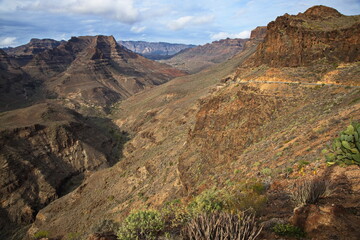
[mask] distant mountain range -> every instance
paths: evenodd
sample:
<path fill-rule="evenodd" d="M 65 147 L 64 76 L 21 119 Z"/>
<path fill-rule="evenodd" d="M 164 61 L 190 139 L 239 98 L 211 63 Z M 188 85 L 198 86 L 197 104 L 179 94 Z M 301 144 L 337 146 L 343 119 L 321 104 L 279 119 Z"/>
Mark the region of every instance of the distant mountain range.
<path fill-rule="evenodd" d="M 243 51 L 246 45 L 249 40 L 257 41 L 261 41 L 264 39 L 266 32 L 266 27 L 258 27 L 252 31 L 250 39 L 233 39 L 228 38 L 192 48 L 185 49 L 168 59 L 160 61 L 182 70 L 191 73 L 195 73 L 207 68 L 211 66 L 225 61 L 231 58 L 235 55 Z"/>
<path fill-rule="evenodd" d="M 162 42 L 157 42 L 135 41 L 118 41 L 119 44 L 134 52 L 135 52 L 147 58 L 154 60 L 168 59 L 169 58 L 181 51 L 185 49 L 196 47 L 196 45 L 178 44 Z"/>

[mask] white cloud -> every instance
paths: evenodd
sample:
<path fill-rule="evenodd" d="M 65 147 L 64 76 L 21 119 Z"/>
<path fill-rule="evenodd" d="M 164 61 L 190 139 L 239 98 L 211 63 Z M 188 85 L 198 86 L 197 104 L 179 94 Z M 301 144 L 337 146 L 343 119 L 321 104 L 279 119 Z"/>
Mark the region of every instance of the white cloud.
<path fill-rule="evenodd" d="M 220 32 L 215 34 L 211 34 L 210 36 L 212 40 L 217 40 L 229 38 L 249 38 L 251 33 L 252 32 L 247 30 L 239 33 L 234 33 Z"/>
<path fill-rule="evenodd" d="M 5 47 L 14 46 L 16 43 L 16 37 L 4 37 L 6 38 L 1 38 L 0 41 L 0 47 Z"/>
<path fill-rule="evenodd" d="M 131 27 L 130 31 L 135 33 L 139 33 L 143 32 L 146 28 L 145 26 L 139 27 L 141 26 L 135 26 Z"/>
<path fill-rule="evenodd" d="M 178 30 L 184 29 L 186 27 L 190 26 L 206 24 L 211 22 L 214 20 L 214 16 L 213 15 L 209 15 L 207 16 L 187 16 L 181 17 L 177 19 L 172 21 L 167 25 L 170 29 L 175 31 Z"/>
<path fill-rule="evenodd" d="M 57 13 L 64 13 L 90 15 L 97 15 L 115 19 L 121 22 L 130 24 L 139 21 L 140 17 L 138 9 L 135 8 L 134 4 L 134 0 L 67 0 L 57 1 L 39 0 L 35 1 L 23 0 L 12 0 L 11 5 L 7 8 L 5 4 L 0 4 L 0 10 L 4 10 L 7 9 L 8 11 L 15 10 L 24 10 L 41 11 Z M 6 4 L 9 0 L 5 0 Z"/>

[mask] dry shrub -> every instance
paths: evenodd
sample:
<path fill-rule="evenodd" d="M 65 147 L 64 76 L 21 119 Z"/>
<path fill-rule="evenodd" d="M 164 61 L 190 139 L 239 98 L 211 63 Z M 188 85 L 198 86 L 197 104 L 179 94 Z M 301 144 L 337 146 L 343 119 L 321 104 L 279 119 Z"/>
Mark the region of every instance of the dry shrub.
<path fill-rule="evenodd" d="M 329 181 L 327 181 L 321 178 L 315 178 L 308 180 L 304 180 L 298 181 L 293 184 L 291 193 L 290 194 L 293 201 L 297 207 L 299 207 L 308 204 L 315 204 L 319 199 L 330 195 L 331 191 L 329 187 L 330 185 Z"/>
<path fill-rule="evenodd" d="M 250 214 L 246 215 L 243 213 L 239 215 L 232 214 L 224 212 L 213 212 L 211 213 L 206 213 L 198 215 L 193 218 L 188 223 L 184 228 L 182 234 L 184 239 L 197 240 L 211 239 L 212 240 L 253 240 L 257 238 L 260 233 L 262 229 L 255 220 L 255 214 Z"/>

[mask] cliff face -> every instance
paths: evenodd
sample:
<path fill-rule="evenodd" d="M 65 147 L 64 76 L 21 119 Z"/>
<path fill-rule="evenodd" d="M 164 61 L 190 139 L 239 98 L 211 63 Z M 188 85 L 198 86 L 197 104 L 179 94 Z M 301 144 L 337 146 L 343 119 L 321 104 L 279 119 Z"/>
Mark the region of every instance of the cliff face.
<path fill-rule="evenodd" d="M 5 225 L 27 224 L 33 221 L 38 211 L 54 200 L 66 194 L 80 184 L 85 177 L 92 171 L 111 166 L 118 160 L 121 146 L 109 133 L 98 128 L 80 115 L 68 109 L 52 104 L 40 104 L 23 109 L 7 112 L 0 117 L 0 166 L 0 199 L 1 205 L 0 218 L 9 220 Z"/>
<path fill-rule="evenodd" d="M 242 51 L 248 39 L 225 39 L 223 40 L 215 41 L 211 43 L 196 47 L 187 49 L 181 51 L 177 54 L 169 59 L 161 61 L 182 70 L 186 71 L 190 73 L 194 73 L 198 72 L 215 64 L 223 62 L 234 56 L 236 54 Z"/>
<path fill-rule="evenodd" d="M 264 41 L 259 47 L 255 57 L 249 61 L 249 65 L 258 66 L 262 64 L 266 64 L 273 67 L 285 67 L 308 66 L 316 62 L 354 62 L 360 60 L 360 16 L 344 16 L 334 9 L 322 6 L 315 6 L 303 13 L 296 15 L 290 15 L 286 14 L 269 23 L 267 27 L 267 34 Z"/>
<path fill-rule="evenodd" d="M 123 46 L 130 50 L 139 54 L 147 58 L 154 60 L 158 60 L 170 58 L 173 55 L 181 51 L 182 50 L 195 47 L 195 45 L 179 44 L 168 43 L 162 42 L 155 42 L 135 41 L 119 41 L 118 43 Z"/>

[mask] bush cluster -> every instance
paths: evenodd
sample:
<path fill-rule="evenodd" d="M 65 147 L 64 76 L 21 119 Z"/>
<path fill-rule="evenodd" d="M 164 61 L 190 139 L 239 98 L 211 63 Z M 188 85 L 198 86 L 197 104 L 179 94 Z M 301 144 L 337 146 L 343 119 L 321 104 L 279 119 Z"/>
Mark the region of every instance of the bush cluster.
<path fill-rule="evenodd" d="M 119 230 L 117 234 L 119 240 L 151 240 L 156 239 L 157 236 L 163 231 L 164 227 L 164 221 L 161 216 L 159 212 L 154 210 L 146 210 L 142 211 L 136 211 L 131 213 L 124 221 Z"/>
<path fill-rule="evenodd" d="M 265 188 L 263 183 L 259 182 L 253 182 L 249 183 L 243 183 L 231 190 L 225 191 L 221 191 L 214 189 L 207 190 L 196 196 L 186 205 L 177 200 L 166 203 L 160 211 L 150 210 L 132 212 L 123 222 L 117 234 L 119 240 L 142 239 L 156 239 L 157 236 L 172 232 L 182 233 L 184 239 L 218 239 L 217 237 L 224 236 L 219 239 L 244 239 L 254 239 L 259 235 L 261 228 L 255 223 L 255 212 L 261 209 L 266 204 Z M 242 212 L 250 209 L 251 213 L 247 215 Z M 195 232 L 202 233 L 198 236 Z"/>

